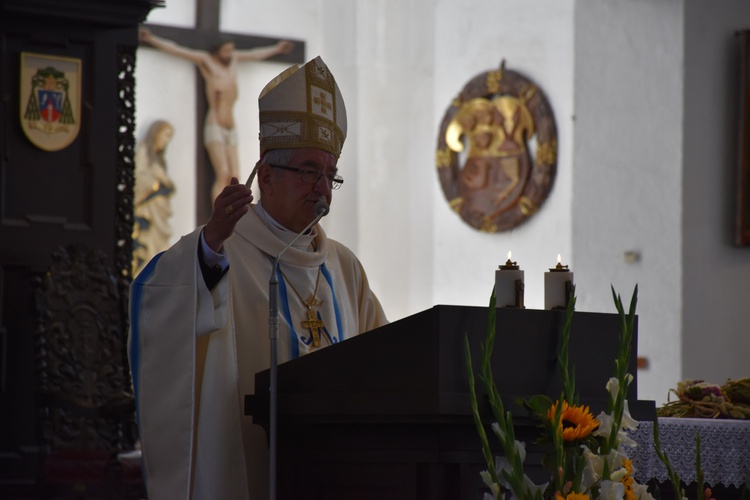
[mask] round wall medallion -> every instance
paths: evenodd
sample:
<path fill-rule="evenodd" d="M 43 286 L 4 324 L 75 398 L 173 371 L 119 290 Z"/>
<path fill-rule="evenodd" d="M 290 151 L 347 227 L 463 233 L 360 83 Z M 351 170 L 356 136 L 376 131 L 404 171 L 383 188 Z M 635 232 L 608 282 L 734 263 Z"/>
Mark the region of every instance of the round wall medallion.
<path fill-rule="evenodd" d="M 500 232 L 514 228 L 536 213 L 550 193 L 556 172 L 557 154 L 557 134 L 554 116 L 545 96 L 537 86 L 520 73 L 505 69 L 503 63 L 499 69 L 479 74 L 467 83 L 444 114 L 438 137 L 436 164 L 441 185 L 450 206 L 467 224 L 481 231 Z"/>

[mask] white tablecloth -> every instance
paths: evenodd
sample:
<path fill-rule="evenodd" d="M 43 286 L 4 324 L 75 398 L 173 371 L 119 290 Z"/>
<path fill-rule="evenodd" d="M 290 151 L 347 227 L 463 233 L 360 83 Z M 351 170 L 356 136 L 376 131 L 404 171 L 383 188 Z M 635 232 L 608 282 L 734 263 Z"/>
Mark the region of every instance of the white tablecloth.
<path fill-rule="evenodd" d="M 701 465 L 704 475 L 704 481 L 711 486 L 722 485 L 740 487 L 750 480 L 750 421 L 742 420 L 687 418 L 662 418 L 658 418 L 660 447 L 667 455 L 672 466 L 678 473 L 683 482 L 690 484 L 696 482 L 696 432 L 701 434 Z M 668 480 L 666 469 L 655 453 L 653 442 L 653 422 L 642 421 L 637 430 L 630 433 L 631 437 L 638 443 L 638 447 L 626 449 L 636 471 L 636 479 L 641 483 L 653 478 L 663 482 Z"/>

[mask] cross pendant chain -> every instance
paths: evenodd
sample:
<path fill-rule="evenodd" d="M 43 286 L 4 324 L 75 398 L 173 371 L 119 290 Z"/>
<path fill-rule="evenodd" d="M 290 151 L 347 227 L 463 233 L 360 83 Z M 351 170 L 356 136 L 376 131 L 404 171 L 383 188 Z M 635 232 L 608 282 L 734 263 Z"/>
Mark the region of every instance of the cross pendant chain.
<path fill-rule="evenodd" d="M 321 305 L 323 301 L 315 296 L 316 295 L 310 295 L 310 296 L 307 300 L 302 302 L 309 308 L 313 306 L 319 306 Z"/>

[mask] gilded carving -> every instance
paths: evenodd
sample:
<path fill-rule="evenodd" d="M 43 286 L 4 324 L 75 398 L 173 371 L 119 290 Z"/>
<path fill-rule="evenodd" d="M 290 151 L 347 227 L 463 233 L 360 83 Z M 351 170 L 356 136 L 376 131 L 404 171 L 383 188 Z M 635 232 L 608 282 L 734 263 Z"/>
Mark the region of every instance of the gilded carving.
<path fill-rule="evenodd" d="M 443 168 L 448 167 L 452 164 L 453 160 L 454 153 L 448 148 L 439 149 L 436 153 L 436 164 L 437 168 Z"/>
<path fill-rule="evenodd" d="M 557 143 L 553 140 L 554 141 L 540 143 L 538 144 L 536 160 L 538 165 L 552 165 L 556 163 L 557 157 Z"/>
<path fill-rule="evenodd" d="M 541 89 L 521 74 L 505 68 L 503 63 L 501 68 L 478 75 L 467 83 L 445 113 L 439 133 L 436 154 L 436 163 L 443 192 L 451 207 L 466 223 L 479 230 L 487 232 L 498 232 L 508 230 L 522 223 L 538 211 L 550 192 L 556 171 L 557 143 L 554 115 Z"/>

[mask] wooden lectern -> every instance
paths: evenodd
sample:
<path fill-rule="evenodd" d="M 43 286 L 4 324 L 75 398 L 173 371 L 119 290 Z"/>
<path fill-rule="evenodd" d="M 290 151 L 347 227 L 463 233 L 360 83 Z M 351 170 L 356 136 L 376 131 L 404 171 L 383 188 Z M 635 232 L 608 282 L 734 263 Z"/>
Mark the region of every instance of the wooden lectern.
<path fill-rule="evenodd" d="M 470 408 L 464 351 L 464 335 L 469 338 L 474 366 L 478 366 L 487 327 L 486 307 L 437 306 L 322 350 L 278 366 L 278 498 L 405 500 L 424 499 L 434 500 L 479 499 L 487 490 L 478 473 L 486 468 Z M 497 309 L 496 338 L 492 359 L 493 374 L 507 410 L 513 411 L 517 438 L 527 444 L 526 473 L 538 483 L 547 481 L 547 473 L 540 468 L 541 452 L 532 445 L 538 430 L 515 399 L 543 393 L 556 400 L 563 386 L 556 357 L 566 312 L 562 311 Z M 619 333 L 619 317 L 614 314 L 575 312 L 573 320 L 569 354 L 582 404 L 589 404 L 595 414 L 604 409 L 607 396 L 605 385 L 613 373 Z M 269 370 L 256 374 L 257 395 L 246 399 L 246 413 L 253 415 L 253 422 L 269 429 L 268 393 Z M 628 392 L 631 413 L 636 419 L 652 420 L 656 417 L 654 401 L 636 401 L 637 378 Z M 630 372 L 636 377 L 637 335 L 633 336 Z M 485 398 L 479 393 L 480 405 L 488 426 L 493 422 Z M 490 432 L 490 443 L 500 447 Z"/>

